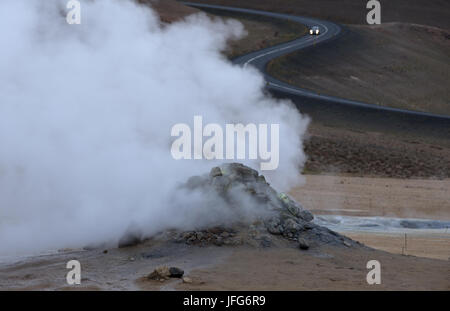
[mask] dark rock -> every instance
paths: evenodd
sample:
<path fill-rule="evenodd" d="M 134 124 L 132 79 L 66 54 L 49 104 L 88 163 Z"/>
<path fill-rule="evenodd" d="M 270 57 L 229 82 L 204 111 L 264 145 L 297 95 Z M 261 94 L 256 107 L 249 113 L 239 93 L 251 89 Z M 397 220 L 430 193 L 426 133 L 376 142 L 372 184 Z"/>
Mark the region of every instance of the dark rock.
<path fill-rule="evenodd" d="M 212 178 L 219 176 L 222 176 L 223 175 L 221 170 L 220 167 L 215 167 L 211 169 L 209 176 Z"/>
<path fill-rule="evenodd" d="M 239 163 L 232 163 L 228 164 L 225 164 L 221 166 L 221 170 L 223 175 L 229 175 L 232 180 L 244 182 L 247 181 L 254 181 L 258 176 L 259 175 L 257 171 Z"/>
<path fill-rule="evenodd" d="M 284 232 L 289 233 L 289 232 L 295 235 L 297 235 L 304 230 L 304 226 L 298 222 L 293 219 L 286 219 L 283 224 Z"/>
<path fill-rule="evenodd" d="M 283 233 L 283 228 L 279 222 L 275 221 L 270 221 L 265 224 L 265 225 L 268 232 L 275 235 L 279 235 Z"/>
<path fill-rule="evenodd" d="M 314 217 L 311 212 L 310 212 L 307 210 L 302 209 L 299 214 L 300 218 L 302 218 L 304 221 L 309 222 L 313 220 L 314 218 Z"/>
<path fill-rule="evenodd" d="M 212 169 L 208 174 L 190 178 L 184 187 L 191 189 L 197 189 L 212 196 L 216 195 L 226 208 L 235 209 L 238 213 L 240 204 L 253 204 L 262 210 L 262 216 L 248 232 L 248 237 L 259 241 L 261 247 L 269 247 L 273 241 L 259 239 L 263 234 L 268 232 L 273 235 L 279 235 L 291 241 L 304 241 L 309 246 L 307 241 L 311 241 L 316 245 L 324 244 L 343 245 L 343 236 L 326 228 L 313 223 L 314 216 L 300 204 L 284 193 L 279 193 L 268 184 L 263 176 L 259 175 L 257 171 L 239 163 L 228 163 Z M 178 237 L 179 240 L 191 245 L 203 245 L 211 243 L 218 246 L 227 245 L 241 245 L 244 241 L 235 235 L 235 225 L 227 228 L 217 227 L 199 230 Z"/>
<path fill-rule="evenodd" d="M 220 237 L 219 237 L 215 239 L 213 243 L 214 243 L 214 245 L 218 246 L 222 246 L 224 243 L 223 239 Z"/>
<path fill-rule="evenodd" d="M 298 241 L 299 248 L 302 250 L 306 250 L 310 247 L 308 242 L 304 239 L 303 238 L 299 238 Z"/>
<path fill-rule="evenodd" d="M 184 270 L 181 269 L 177 267 L 170 267 L 169 269 L 170 277 L 173 278 L 179 278 L 183 277 L 184 274 Z"/>
<path fill-rule="evenodd" d="M 197 240 L 201 240 L 204 239 L 205 235 L 204 233 L 200 231 L 201 232 L 197 232 L 196 234 L 196 238 Z"/>
<path fill-rule="evenodd" d="M 261 183 L 267 184 L 265 177 L 263 175 L 259 175 L 257 179 L 258 182 Z"/>
<path fill-rule="evenodd" d="M 232 182 L 230 178 L 227 176 L 217 176 L 212 180 L 211 184 L 216 191 L 220 194 L 224 194 L 230 187 Z"/>
<path fill-rule="evenodd" d="M 308 230 L 315 228 L 316 225 L 312 223 L 308 222 L 306 223 L 305 223 L 304 227 L 307 231 Z"/>

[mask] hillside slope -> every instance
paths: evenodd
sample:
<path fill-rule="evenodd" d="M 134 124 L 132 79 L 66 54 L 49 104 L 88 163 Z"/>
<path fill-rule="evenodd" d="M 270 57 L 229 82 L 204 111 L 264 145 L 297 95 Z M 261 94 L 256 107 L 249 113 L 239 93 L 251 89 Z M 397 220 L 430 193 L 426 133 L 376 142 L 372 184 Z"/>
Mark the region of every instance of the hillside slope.
<path fill-rule="evenodd" d="M 349 26 L 342 38 L 325 44 L 319 48 L 299 51 L 274 60 L 266 67 L 269 73 L 281 80 L 316 92 L 378 105 L 450 115 L 450 65 L 449 61 L 450 49 L 450 31 L 428 26 L 400 23 L 387 23 L 375 26 Z"/>
<path fill-rule="evenodd" d="M 368 11 L 366 8 L 367 1 L 359 0 L 317 0 L 313 1 L 309 0 L 234 0 L 199 0 L 194 2 L 241 7 L 298 15 L 302 15 L 324 19 L 346 24 L 366 24 L 366 15 Z M 450 29 L 450 2 L 446 0 L 393 0 L 389 1 L 381 1 L 381 14 L 382 23 L 391 22 L 398 22 L 413 23 L 433 26 L 445 29 Z"/>

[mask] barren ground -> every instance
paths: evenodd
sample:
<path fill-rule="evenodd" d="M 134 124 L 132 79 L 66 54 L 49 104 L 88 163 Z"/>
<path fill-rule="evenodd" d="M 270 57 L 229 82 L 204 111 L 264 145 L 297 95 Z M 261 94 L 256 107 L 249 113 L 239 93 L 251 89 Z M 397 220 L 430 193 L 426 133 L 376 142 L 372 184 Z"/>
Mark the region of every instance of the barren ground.
<path fill-rule="evenodd" d="M 423 179 L 412 179 L 408 180 L 392 178 L 378 178 L 317 175 L 307 175 L 305 185 L 292 189 L 290 194 L 306 208 L 316 214 L 328 214 L 356 216 L 377 216 L 407 218 L 420 218 L 442 220 L 450 220 L 450 179 L 441 180 Z"/>
<path fill-rule="evenodd" d="M 388 121 L 378 129 L 359 127 L 357 120 L 336 126 L 330 124 L 332 122 L 319 122 L 312 120 L 305 142 L 305 151 L 308 157 L 305 167 L 304 172 L 308 174 L 320 174 L 325 173 L 329 174 L 342 175 L 379 177 L 440 179 L 450 177 L 450 139 L 447 133 L 421 136 L 419 130 L 411 129 L 401 130 L 392 128 Z"/>
<path fill-rule="evenodd" d="M 380 178 L 316 175 L 307 175 L 305 185 L 291 190 L 290 194 L 316 215 L 341 215 L 370 217 L 375 216 L 402 218 L 414 218 L 444 220 L 450 220 L 450 180 L 416 179 Z M 407 233 L 407 243 L 405 251 L 405 233 L 342 232 L 347 236 L 371 247 L 394 253 L 441 259 L 450 261 L 450 230 L 440 230 L 436 232 Z"/>
<path fill-rule="evenodd" d="M 399 255 L 373 250 L 324 247 L 302 251 L 293 246 L 266 248 L 258 248 L 246 246 L 230 247 L 211 246 L 207 247 L 191 246 L 187 247 L 179 244 L 159 246 L 148 243 L 139 246 L 122 249 L 112 249 L 105 253 L 101 250 L 67 253 L 31 259 L 12 265 L 0 265 L 0 290 L 205 290 L 450 290 L 449 261 Z M 172 279 L 164 282 L 149 280 L 145 277 L 160 265 L 178 266 L 185 270 L 185 275 L 192 279 L 192 283 L 187 284 L 178 279 Z M 80 286 L 68 286 L 65 281 L 66 270 L 65 263 L 72 259 L 80 260 L 82 267 L 82 279 Z M 379 260 L 382 271 L 382 284 L 369 286 L 366 281 L 367 270 L 366 265 L 369 260 Z"/>
<path fill-rule="evenodd" d="M 87 290 L 132 290 L 136 289 L 153 290 L 372 290 L 450 290 L 450 267 L 449 263 L 450 249 L 450 234 L 408 236 L 408 248 L 402 253 L 403 235 L 346 232 L 348 236 L 381 250 L 323 246 L 301 251 L 294 245 L 284 240 L 272 247 L 264 248 L 252 245 L 232 246 L 190 246 L 183 243 L 165 243 L 151 240 L 137 246 L 119 249 L 98 249 L 86 251 L 66 250 L 58 254 L 28 258 L 12 264 L 0 264 L 0 289 L 41 290 L 45 289 L 68 290 L 82 289 Z M 382 178 L 359 178 L 358 177 L 317 176 L 307 176 L 305 186 L 291 190 L 291 194 L 317 215 L 338 213 L 356 216 L 379 215 L 401 217 L 417 217 L 443 219 L 450 219 L 449 196 L 448 192 L 449 180 L 402 180 Z M 180 266 L 194 282 L 187 284 L 177 279 L 162 282 L 149 280 L 145 277 L 159 265 Z M 71 259 L 78 259 L 82 265 L 82 285 L 74 287 L 68 286 L 65 282 L 66 269 L 64 264 Z M 373 259 L 378 260 L 382 268 L 382 285 L 370 287 L 366 282 L 366 262 Z"/>
<path fill-rule="evenodd" d="M 175 288 L 182 290 L 307 290 L 450 290 L 449 267 L 448 261 L 444 261 L 405 256 L 400 256 L 378 251 L 349 251 L 344 249 L 324 248 L 316 252 L 302 252 L 295 249 L 280 249 L 259 250 L 241 249 L 237 250 L 222 263 L 210 268 L 193 270 L 190 274 L 195 283 L 191 284 L 177 284 Z M 364 265 L 371 259 L 379 260 L 382 268 L 382 283 L 378 286 L 368 285 L 366 281 L 367 270 Z"/>
<path fill-rule="evenodd" d="M 450 115 L 450 64 L 448 60 L 450 53 L 450 32 L 439 28 L 414 24 L 396 23 L 385 23 L 377 26 L 348 26 L 341 38 L 325 44 L 319 48 L 299 51 L 273 60 L 267 67 L 268 72 L 279 79 L 294 85 L 320 93 L 378 105 Z"/>

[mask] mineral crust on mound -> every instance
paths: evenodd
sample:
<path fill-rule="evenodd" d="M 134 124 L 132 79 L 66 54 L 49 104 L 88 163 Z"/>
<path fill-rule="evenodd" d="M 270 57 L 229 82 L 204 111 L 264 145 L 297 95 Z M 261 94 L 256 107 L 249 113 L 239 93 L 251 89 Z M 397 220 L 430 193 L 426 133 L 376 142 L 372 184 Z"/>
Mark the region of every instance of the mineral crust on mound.
<path fill-rule="evenodd" d="M 238 208 L 240 204 L 248 204 L 250 198 L 252 204 L 262 211 L 260 219 L 246 226 L 239 225 L 233 226 L 216 226 L 212 228 L 204 228 L 193 231 L 179 233 L 175 240 L 179 242 L 201 245 L 209 244 L 222 245 L 237 245 L 242 244 L 251 239 L 259 241 L 262 247 L 270 247 L 274 239 L 282 238 L 299 243 L 299 248 L 305 250 L 312 246 L 325 244 L 340 245 L 350 247 L 360 244 L 327 228 L 314 223 L 312 213 L 305 209 L 297 202 L 284 193 L 279 193 L 270 186 L 263 175 L 259 175 L 257 171 L 239 163 L 231 163 L 212 168 L 209 174 L 191 177 L 183 187 L 193 191 L 198 190 L 205 192 L 214 193 L 222 198 L 229 208 Z M 236 200 L 236 192 L 244 194 L 249 197 L 242 201 Z M 243 230 L 247 234 L 241 234 Z"/>

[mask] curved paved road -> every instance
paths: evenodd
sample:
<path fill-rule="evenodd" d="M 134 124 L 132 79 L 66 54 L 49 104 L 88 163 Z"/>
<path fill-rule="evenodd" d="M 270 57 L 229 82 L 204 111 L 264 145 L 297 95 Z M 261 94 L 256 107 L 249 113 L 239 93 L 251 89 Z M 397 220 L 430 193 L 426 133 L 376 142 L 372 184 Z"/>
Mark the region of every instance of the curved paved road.
<path fill-rule="evenodd" d="M 445 139 L 450 138 L 450 116 L 386 107 L 349 100 L 315 93 L 311 91 L 299 88 L 279 80 L 267 74 L 266 65 L 270 60 L 295 51 L 320 44 L 330 43 L 345 32 L 345 28 L 332 22 L 305 17 L 248 9 L 187 2 L 181 2 L 187 5 L 199 8 L 216 9 L 242 13 L 261 15 L 271 17 L 291 20 L 309 26 L 318 25 L 322 34 L 315 36 L 306 35 L 295 40 L 260 50 L 235 58 L 232 62 L 245 66 L 252 65 L 259 69 L 264 75 L 271 93 L 280 98 L 290 98 L 302 112 L 309 114 L 315 119 L 328 124 L 339 119 L 349 122 L 372 124 L 374 129 L 381 125 L 377 123 L 389 123 L 392 128 L 407 131 L 422 131 L 426 135 L 438 136 Z"/>

